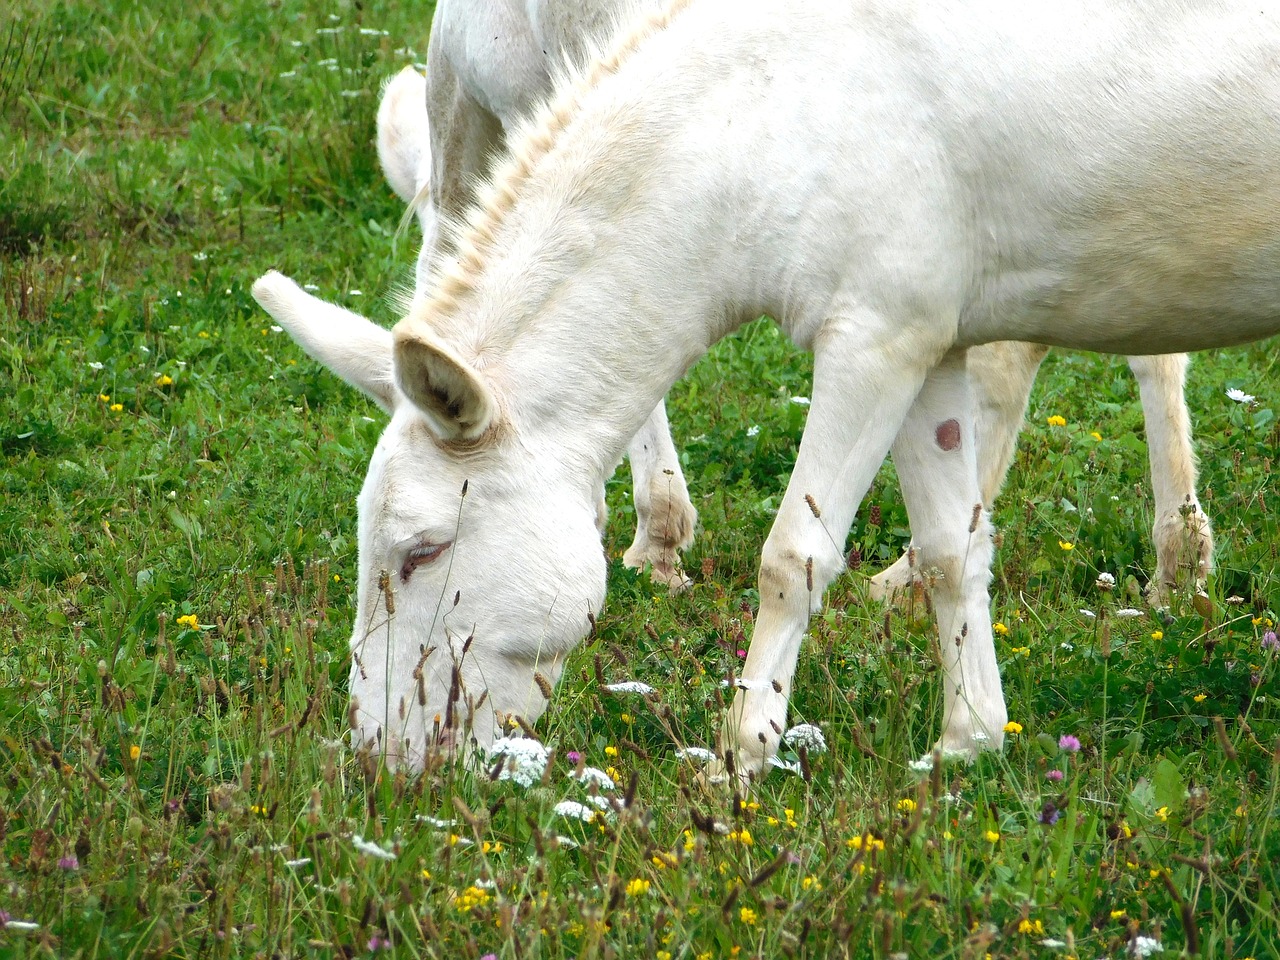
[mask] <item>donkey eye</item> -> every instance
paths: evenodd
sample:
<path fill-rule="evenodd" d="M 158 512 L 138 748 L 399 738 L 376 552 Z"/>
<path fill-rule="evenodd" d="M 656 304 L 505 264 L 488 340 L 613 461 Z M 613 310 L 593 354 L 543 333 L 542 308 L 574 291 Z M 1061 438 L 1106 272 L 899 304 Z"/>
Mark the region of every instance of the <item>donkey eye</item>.
<path fill-rule="evenodd" d="M 408 582 L 414 570 L 418 567 L 432 562 L 442 555 L 452 544 L 451 542 L 443 543 L 423 543 L 410 549 L 405 556 L 400 569 L 400 579 L 402 583 Z"/>

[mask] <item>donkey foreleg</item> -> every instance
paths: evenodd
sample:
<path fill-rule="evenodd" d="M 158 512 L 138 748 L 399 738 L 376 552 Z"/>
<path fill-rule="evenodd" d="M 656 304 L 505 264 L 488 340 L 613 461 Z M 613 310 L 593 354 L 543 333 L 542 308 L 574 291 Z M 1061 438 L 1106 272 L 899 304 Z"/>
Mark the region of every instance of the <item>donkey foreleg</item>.
<path fill-rule="evenodd" d="M 1148 586 L 1148 599 L 1155 605 L 1167 605 L 1170 593 L 1178 586 L 1180 569 L 1189 571 L 1192 588 L 1201 587 L 1212 566 L 1213 538 L 1209 521 L 1199 504 L 1196 492 L 1196 461 L 1192 447 L 1190 422 L 1184 396 L 1185 374 L 1188 358 L 1183 354 L 1128 357 L 1129 364 L 1137 378 L 1144 414 L 1155 503 L 1155 515 L 1152 534 L 1157 558 L 1156 570 Z"/>
<path fill-rule="evenodd" d="M 628 454 L 631 466 L 637 525 L 633 543 L 624 554 L 624 565 L 637 569 L 651 567 L 651 579 L 667 584 L 674 593 L 690 585 L 681 566 L 680 552 L 692 543 L 697 516 L 691 501 L 670 431 L 664 403 L 660 402 L 629 445 Z"/>
<path fill-rule="evenodd" d="M 1049 348 L 1036 344 L 1006 341 L 971 348 L 968 352 L 967 366 L 974 400 L 978 480 L 983 504 L 990 511 L 1003 485 L 1014 455 L 1018 436 L 1022 428 L 1029 397 L 1038 369 Z M 891 602 L 915 580 L 919 580 L 919 562 L 913 570 L 909 563 L 909 553 L 904 553 L 893 565 L 870 579 L 870 595 L 875 600 Z"/>
<path fill-rule="evenodd" d="M 815 356 L 813 399 L 793 474 L 762 554 L 759 576 L 760 605 L 754 632 L 727 722 L 721 748 L 734 750 L 738 776 L 757 775 L 776 752 L 786 725 L 787 704 L 801 642 L 811 614 L 819 609 L 824 589 L 844 568 L 844 542 L 857 509 L 931 365 L 946 349 L 941 343 L 931 355 L 920 329 L 893 327 L 882 318 L 868 313 L 846 323 L 832 323 L 822 335 Z M 873 339 L 863 328 L 879 330 L 879 339 Z"/>
<path fill-rule="evenodd" d="M 1007 715 L 993 642 L 988 591 L 993 554 L 992 531 L 979 489 L 977 457 L 981 452 L 975 427 L 974 405 L 962 353 L 956 351 L 930 373 L 891 450 L 909 514 L 917 567 L 929 571 L 929 590 L 937 620 L 944 689 L 943 732 L 938 744 L 944 754 L 972 756 L 982 748 L 998 749 L 1002 745 Z"/>

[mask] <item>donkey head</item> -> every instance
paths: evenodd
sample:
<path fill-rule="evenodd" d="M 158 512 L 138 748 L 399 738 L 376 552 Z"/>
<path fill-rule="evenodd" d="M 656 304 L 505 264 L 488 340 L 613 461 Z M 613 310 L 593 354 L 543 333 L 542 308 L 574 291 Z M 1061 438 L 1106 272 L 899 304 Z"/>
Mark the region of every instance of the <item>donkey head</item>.
<path fill-rule="evenodd" d="M 374 399 L 392 417 L 373 452 L 359 500 L 357 612 L 351 642 L 351 714 L 356 745 L 372 745 L 393 761 L 419 768 L 431 751 L 459 746 L 469 734 L 483 747 L 517 716 L 532 722 L 541 713 L 570 649 L 587 633 L 590 616 L 603 602 L 606 570 L 593 491 L 537 445 L 506 413 L 499 385 L 486 372 L 475 369 L 426 329 L 398 329 L 395 335 L 360 316 L 311 296 L 274 271 L 255 282 L 253 296 L 313 357 Z"/>

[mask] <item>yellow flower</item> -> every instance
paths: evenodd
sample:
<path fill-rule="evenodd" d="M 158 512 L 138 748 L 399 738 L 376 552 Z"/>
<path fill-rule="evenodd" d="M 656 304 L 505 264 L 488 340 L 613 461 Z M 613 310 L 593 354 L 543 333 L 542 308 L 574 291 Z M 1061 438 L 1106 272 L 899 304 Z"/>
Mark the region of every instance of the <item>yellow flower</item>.
<path fill-rule="evenodd" d="M 631 715 L 627 713 L 622 713 L 621 718 L 622 722 L 629 725 L 634 723 L 634 719 Z"/>
<path fill-rule="evenodd" d="M 268 813 L 267 808 L 263 805 L 255 804 L 250 806 L 249 810 L 251 814 L 262 817 L 266 817 Z"/>
<path fill-rule="evenodd" d="M 1018 928 L 1019 933 L 1041 936 L 1045 935 L 1045 930 L 1042 921 L 1038 919 L 1034 921 L 1025 918 L 1020 921 Z"/>
<path fill-rule="evenodd" d="M 1024 656 L 1029 656 L 1030 652 L 1030 648 L 1027 646 L 1022 646 L 1020 647 L 1015 647 L 1011 648 L 1011 652 L 1015 654 L 1020 654 Z"/>
<path fill-rule="evenodd" d="M 648 892 L 651 885 L 647 879 L 639 878 L 635 878 L 628 883 L 626 887 L 626 894 L 633 897 L 640 896 Z"/>
<path fill-rule="evenodd" d="M 985 839 L 991 843 L 995 843 L 999 841 L 1002 835 L 997 831 L 989 829 L 985 833 Z"/>
<path fill-rule="evenodd" d="M 1159 630 L 1151 632 L 1151 638 L 1154 640 L 1162 640 L 1164 636 L 1163 632 Z"/>
<path fill-rule="evenodd" d="M 1046 421 L 1049 426 L 1064 426 L 1068 423 L 1065 418 L 1059 415 L 1050 415 Z"/>
<path fill-rule="evenodd" d="M 755 911 L 748 907 L 741 907 L 739 913 L 739 917 L 742 922 L 747 925 L 752 926 L 756 924 L 758 917 Z"/>
<path fill-rule="evenodd" d="M 1000 636 L 1006 636 L 1009 632 L 1009 628 L 1002 622 L 996 622 L 991 625 L 994 633 Z"/>
<path fill-rule="evenodd" d="M 473 885 L 464 890 L 456 899 L 455 906 L 458 911 L 466 913 L 477 907 L 485 906 L 491 900 L 491 894 L 486 889 Z"/>
<path fill-rule="evenodd" d="M 337 574 L 333 574 L 333 582 L 338 583 L 336 582 L 341 582 L 341 576 Z"/>
<path fill-rule="evenodd" d="M 1126 916 L 1126 911 L 1122 909 L 1118 909 L 1110 911 L 1110 916 L 1112 920 L 1120 919 Z"/>
<path fill-rule="evenodd" d="M 484 841 L 482 845 L 482 854 L 501 853 L 503 849 L 503 844 L 500 842 L 496 842 Z"/>
<path fill-rule="evenodd" d="M 1065 552 L 1071 552 L 1074 548 L 1074 542 L 1062 541 L 1061 540 L 1058 542 L 1061 549 Z"/>
<path fill-rule="evenodd" d="M 901 798 L 897 804 L 897 808 L 900 812 L 909 813 L 913 812 L 917 809 L 917 804 L 915 800 L 911 798 Z"/>
<path fill-rule="evenodd" d="M 193 630 L 198 629 L 198 618 L 194 615 L 185 615 L 177 617 L 176 622 L 178 626 Z"/>
<path fill-rule="evenodd" d="M 811 876 L 805 876 L 802 881 L 802 889 L 807 890 L 813 890 L 819 893 L 824 887 L 817 877 Z"/>
<path fill-rule="evenodd" d="M 209 339 L 210 336 L 208 332 L 203 330 L 198 332 L 197 336 L 202 339 Z"/>
<path fill-rule="evenodd" d="M 749 846 L 753 845 L 754 841 L 752 836 L 747 828 L 744 827 L 739 830 L 731 831 L 726 838 L 732 842 L 738 842 L 745 846 Z"/>
<path fill-rule="evenodd" d="M 111 399 L 111 395 L 101 393 L 97 396 L 99 400 L 104 403 L 109 403 Z"/>
<path fill-rule="evenodd" d="M 174 382 L 170 376 L 166 374 L 161 374 L 155 381 L 156 385 L 162 387 L 172 385 Z"/>
<path fill-rule="evenodd" d="M 430 881 L 431 875 L 429 871 L 424 868 L 421 872 L 421 879 Z"/>
<path fill-rule="evenodd" d="M 1193 697 L 1194 702 L 1199 703 L 1203 702 L 1207 698 L 1207 694 L 1201 693 Z"/>
<path fill-rule="evenodd" d="M 1169 809 L 1167 806 L 1162 806 L 1155 811 L 1155 815 L 1161 822 L 1166 822 L 1168 817 Z"/>
<path fill-rule="evenodd" d="M 1245 818 L 1247 814 L 1246 808 L 1242 805 L 1238 805 L 1235 809 L 1235 816 L 1239 818 Z"/>
<path fill-rule="evenodd" d="M 672 960 L 672 954 L 666 950 L 659 950 L 655 955 L 655 960 Z"/>
<path fill-rule="evenodd" d="M 1015 735 L 1020 734 L 1023 730 L 1022 725 L 1015 721 L 1008 721 L 1004 727 L 1004 732 Z"/>
<path fill-rule="evenodd" d="M 119 403 L 114 403 L 109 406 L 109 410 L 112 412 L 121 412 L 123 409 L 123 405 Z"/>
<path fill-rule="evenodd" d="M 129 751 L 130 758 L 135 761 L 139 759 L 140 753 L 140 746 L 135 744 L 130 746 Z"/>
<path fill-rule="evenodd" d="M 614 746 L 610 745 L 605 747 L 604 752 L 606 756 L 611 757 L 617 757 L 619 754 L 618 749 Z"/>
<path fill-rule="evenodd" d="M 1090 435 L 1094 440 L 1099 442 L 1103 439 L 1101 434 L 1096 431 L 1091 431 Z"/>

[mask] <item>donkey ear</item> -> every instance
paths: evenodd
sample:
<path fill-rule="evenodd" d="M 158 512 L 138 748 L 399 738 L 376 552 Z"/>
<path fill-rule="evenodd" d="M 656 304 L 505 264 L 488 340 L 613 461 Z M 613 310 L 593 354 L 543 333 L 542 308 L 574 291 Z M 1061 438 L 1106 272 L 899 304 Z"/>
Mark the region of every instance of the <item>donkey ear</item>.
<path fill-rule="evenodd" d="M 467 363 L 448 346 L 419 325 L 409 330 L 403 321 L 393 331 L 395 376 L 401 391 L 426 417 L 438 436 L 446 440 L 472 441 L 482 436 L 497 416 L 497 403 L 492 390 L 480 373 Z"/>
<path fill-rule="evenodd" d="M 377 152 L 384 175 L 395 193 L 408 204 L 414 201 L 429 172 L 430 150 L 425 78 L 415 67 L 408 66 L 384 84 L 377 114 Z"/>
<path fill-rule="evenodd" d="M 390 414 L 397 402 L 392 370 L 391 332 L 359 315 L 311 296 L 282 274 L 271 270 L 255 282 L 251 291 L 256 301 L 286 330 L 308 355 L 369 396 Z"/>

